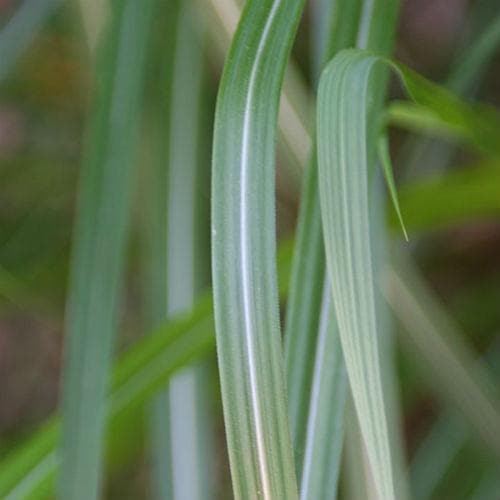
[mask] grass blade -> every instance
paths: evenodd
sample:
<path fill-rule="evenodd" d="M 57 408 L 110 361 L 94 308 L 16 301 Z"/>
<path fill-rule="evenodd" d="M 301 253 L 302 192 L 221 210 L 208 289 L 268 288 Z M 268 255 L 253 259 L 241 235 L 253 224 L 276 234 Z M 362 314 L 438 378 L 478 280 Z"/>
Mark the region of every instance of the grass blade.
<path fill-rule="evenodd" d="M 492 112 L 466 105 L 445 90 L 424 79 L 408 68 L 360 51 L 348 50 L 337 55 L 324 72 L 320 85 L 319 100 L 318 133 L 321 139 L 318 143 L 318 154 L 320 169 L 320 195 L 329 269 L 347 366 L 363 436 L 366 441 L 368 458 L 373 468 L 380 494 L 385 498 L 393 496 L 389 453 L 387 445 L 387 426 L 383 409 L 376 331 L 375 295 L 373 281 L 372 251 L 367 240 L 370 226 L 368 196 L 368 159 L 375 146 L 378 131 L 368 120 L 368 103 L 374 91 L 376 96 L 379 90 L 370 88 L 369 79 L 376 66 L 383 61 L 392 66 L 400 76 L 407 91 L 417 103 L 445 123 L 463 130 L 471 140 L 491 151 L 495 149 L 493 138 L 495 131 L 490 128 L 493 118 Z M 351 125 L 345 125 L 345 118 L 351 116 Z"/>
<path fill-rule="evenodd" d="M 394 63 L 387 61 L 399 76 L 408 94 L 416 104 L 397 103 L 388 108 L 388 117 L 399 125 L 425 129 L 436 131 L 443 130 L 469 143 L 485 154 L 496 156 L 500 155 L 500 120 L 498 114 L 494 109 L 484 105 L 472 105 L 464 102 L 446 89 L 425 79 L 409 68 L 399 63 Z"/>
<path fill-rule="evenodd" d="M 63 396 L 62 469 L 59 495 L 65 499 L 92 499 L 98 496 L 100 477 L 106 384 L 111 358 L 125 247 L 134 147 L 143 76 L 143 65 L 152 4 L 151 0 L 141 4 L 129 0 L 117 3 L 97 69 L 98 83 L 83 166 L 67 313 Z M 136 71 L 129 71 L 132 64 Z"/>
<path fill-rule="evenodd" d="M 335 344 L 330 338 L 327 344 L 332 351 L 328 354 L 318 350 L 318 341 L 330 329 L 330 335 L 336 335 L 336 325 L 330 325 L 320 320 L 320 316 L 335 321 L 332 314 L 324 308 L 332 306 L 323 283 L 325 279 L 325 262 L 318 196 L 316 155 L 314 154 L 304 180 L 297 229 L 296 245 L 292 265 L 291 283 L 286 312 L 285 327 L 285 369 L 287 380 L 288 407 L 297 475 L 304 481 L 307 476 L 303 470 L 304 454 L 307 448 L 308 460 L 328 452 L 314 447 L 323 444 L 333 453 L 341 454 L 342 440 L 337 432 L 342 430 L 341 422 L 336 418 L 343 420 L 343 412 L 339 411 L 344 405 L 345 391 L 337 382 L 337 377 L 328 378 L 331 384 L 330 395 L 339 405 L 336 409 L 327 403 L 324 408 L 314 408 L 314 413 L 332 412 L 328 434 L 338 446 L 337 450 L 329 443 L 319 440 L 311 432 L 316 428 L 311 426 L 318 418 L 311 413 L 311 395 L 321 390 L 314 382 L 325 385 L 322 375 L 315 373 L 318 367 L 325 367 L 323 356 L 331 355 L 333 362 L 337 356 Z M 316 77 L 325 61 L 341 48 L 354 44 L 361 3 L 357 1 L 337 1 L 315 5 L 316 32 L 320 34 L 313 52 L 313 59 L 317 59 Z M 316 484 L 309 483 L 305 490 L 300 486 L 302 498 L 322 497 L 321 480 L 323 474 L 336 479 L 339 470 L 328 469 L 316 471 Z M 350 39 L 343 30 L 348 19 L 355 23 Z M 304 464 L 307 470 L 315 469 L 319 464 Z M 339 461 L 330 456 L 334 465 Z M 343 365 L 342 356 L 336 361 Z M 324 487 L 333 487 L 332 482 Z"/>
<path fill-rule="evenodd" d="M 383 401 L 379 354 L 372 255 L 370 236 L 368 189 L 368 157 L 373 153 L 377 130 L 367 124 L 368 102 L 370 98 L 368 82 L 375 58 L 364 55 L 362 51 L 346 50 L 340 52 L 326 68 L 320 81 L 318 100 L 318 162 L 320 181 L 320 198 L 327 263 L 346 365 L 361 430 L 378 494 L 383 499 L 395 498 L 387 424 Z"/>
<path fill-rule="evenodd" d="M 338 339 L 330 344 L 328 353 L 318 351 L 318 344 L 323 332 L 318 332 L 318 320 L 322 306 L 327 300 L 324 293 L 321 298 L 319 292 L 323 287 L 325 270 L 323 241 L 320 219 L 316 157 L 314 156 L 304 182 L 297 232 L 297 242 L 292 267 L 292 274 L 286 321 L 285 344 L 288 402 L 297 471 L 302 478 L 301 498 L 323 498 L 327 491 L 335 491 L 342 440 L 339 434 L 342 430 L 343 410 L 345 403 L 345 389 L 336 377 L 328 377 L 328 364 L 322 364 L 323 357 L 330 356 L 335 359 Z M 319 3 L 315 17 L 318 24 L 315 30 L 320 35 L 316 41 L 313 59 L 322 63 L 340 49 L 355 44 L 358 20 L 361 12 L 361 2 L 339 2 Z M 317 409 L 311 396 L 321 389 L 315 383 L 322 380 L 321 390 L 330 391 L 330 397 L 336 401 L 336 407 L 325 398 Z M 387 42 L 377 38 L 376 20 L 372 19 L 374 25 L 365 29 L 373 30 L 369 37 L 372 44 L 382 48 Z M 319 418 L 331 422 L 328 430 L 310 426 Z M 331 458 L 331 465 L 326 461 L 324 469 L 314 458 L 327 455 Z M 391 16 L 395 13 L 394 4 L 385 2 L 386 15 Z M 311 429 L 332 437 L 331 441 L 317 438 Z M 321 365 L 326 372 L 324 379 L 312 371 Z M 336 323 L 325 327 L 336 333 L 337 329 Z M 386 28 L 382 36 L 391 36 L 391 30 Z M 321 316 L 329 315 L 334 322 L 333 314 L 323 311 Z M 316 471 L 311 482 L 309 474 L 310 470 Z M 337 362 L 343 363 L 341 355 Z M 346 23 L 351 23 L 351 27 L 346 27 Z"/>
<path fill-rule="evenodd" d="M 235 498 L 297 498 L 297 491 L 284 394 L 283 365 L 276 278 L 274 183 L 274 129 L 277 118 L 280 88 L 286 61 L 303 5 L 301 0 L 250 2 L 246 6 L 225 65 L 216 110 L 213 163 L 212 198 L 212 249 L 217 345 L 225 423 Z"/>
<path fill-rule="evenodd" d="M 206 169 L 208 164 L 200 162 L 200 127 L 203 74 L 204 69 L 200 36 L 196 31 L 192 5 L 182 1 L 175 31 L 176 35 L 174 56 L 172 61 L 174 78 L 172 82 L 167 189 L 165 203 L 162 208 L 166 213 L 166 239 L 158 243 L 167 247 L 163 249 L 167 257 L 165 273 L 159 273 L 167 278 L 165 311 L 168 316 L 191 309 L 201 286 L 207 285 L 202 278 L 207 276 L 208 256 L 197 251 L 197 242 L 201 241 L 200 230 L 208 224 L 208 211 L 199 211 L 202 174 L 199 169 Z M 211 431 L 209 424 L 210 412 L 206 395 L 210 390 L 207 372 L 208 366 L 197 365 L 183 371 L 171 380 L 167 396 L 168 400 L 170 423 L 166 425 L 166 405 L 160 403 L 155 415 L 156 431 L 155 436 L 159 438 L 165 431 L 169 433 L 170 448 L 166 448 L 164 440 L 154 439 L 158 457 L 170 453 L 172 484 L 172 493 L 169 494 L 169 484 L 165 479 L 165 460 L 160 460 L 155 472 L 155 482 L 158 487 L 158 498 L 172 498 L 197 500 L 211 497 L 210 479 L 213 475 L 206 447 Z M 205 224 L 199 222 L 200 214 Z"/>
<path fill-rule="evenodd" d="M 481 78 L 491 61 L 500 42 L 500 16 L 493 1 L 487 0 L 475 4 L 471 13 L 471 34 L 465 36 L 452 64 L 452 69 L 444 83 L 447 88 L 460 95 L 472 95 Z M 455 149 L 441 142 L 427 138 L 409 138 L 403 147 L 405 170 L 407 177 L 413 175 L 417 172 L 421 175 L 430 172 L 442 171 L 447 165 Z"/>
<path fill-rule="evenodd" d="M 316 81 L 317 80 L 325 63 L 332 58 L 335 53 L 341 49 L 355 46 L 361 12 L 362 0 L 345 1 L 341 0 L 319 0 L 312 3 L 312 16 L 314 24 L 314 29 L 312 35 L 312 47 L 313 72 Z"/>
<path fill-rule="evenodd" d="M 390 197 L 406 241 L 408 241 L 408 236 L 401 210 L 399 200 L 395 183 L 389 149 L 388 138 L 386 134 L 382 134 L 379 140 L 378 146 L 379 158 L 384 174 Z"/>
<path fill-rule="evenodd" d="M 146 192 L 140 196 L 144 201 L 144 253 L 143 257 L 145 324 L 146 330 L 152 331 L 166 320 L 168 299 L 168 244 L 171 243 L 168 237 L 168 190 L 170 134 L 174 87 L 174 63 L 177 46 L 176 42 L 179 2 L 169 1 L 158 7 L 158 16 L 165 21 L 158 27 L 153 24 L 151 68 L 151 79 L 154 84 L 148 94 L 152 95 L 149 112 L 149 129 L 145 135 L 150 141 L 144 149 L 144 155 L 147 156 L 145 178 Z M 149 437 L 151 467 L 150 478 L 153 499 L 172 498 L 173 483 L 168 390 L 164 390 L 152 401 L 149 413 Z M 157 46 L 162 47 L 158 53 L 153 49 Z"/>
<path fill-rule="evenodd" d="M 347 392 L 347 381 L 344 363 L 331 301 L 330 283 L 325 279 L 316 347 L 312 377 L 310 400 L 308 406 L 307 430 L 300 482 L 300 499 L 328 498 L 336 494 L 342 446 L 344 438 L 344 423 L 345 403 Z"/>
<path fill-rule="evenodd" d="M 317 169 L 314 161 L 307 172 L 302 193 L 296 240 L 292 265 L 290 291 L 287 302 L 284 339 L 285 343 L 285 369 L 287 384 L 288 408 L 297 474 L 301 475 L 304 451 L 306 446 L 307 425 L 315 356 L 322 298 L 322 284 L 325 272 L 325 260 L 322 239 L 321 222 L 317 197 Z"/>

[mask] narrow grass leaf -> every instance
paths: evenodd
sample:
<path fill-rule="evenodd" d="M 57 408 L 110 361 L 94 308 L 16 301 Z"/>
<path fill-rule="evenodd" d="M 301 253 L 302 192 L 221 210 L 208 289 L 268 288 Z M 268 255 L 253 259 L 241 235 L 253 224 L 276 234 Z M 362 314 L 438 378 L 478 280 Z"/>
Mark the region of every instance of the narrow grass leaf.
<path fill-rule="evenodd" d="M 325 319 L 335 321 L 333 315 L 324 308 L 333 306 L 325 294 L 330 292 L 324 287 L 325 275 L 325 262 L 318 193 L 316 154 L 314 153 L 304 179 L 297 228 L 296 243 L 292 265 L 290 292 L 288 297 L 285 322 L 285 369 L 287 381 L 287 399 L 297 475 L 301 479 L 300 494 L 302 498 L 311 498 L 324 496 L 324 488 L 333 487 L 332 480 L 337 478 L 338 471 L 329 467 L 328 461 L 324 462 L 325 469 L 319 469 L 314 457 L 332 453 L 330 457 L 334 465 L 338 465 L 335 454 L 340 455 L 342 444 L 342 427 L 345 390 L 337 381 L 343 368 L 343 357 L 338 358 L 338 375 L 333 379 L 316 372 L 319 367 L 327 372 L 333 368 L 323 358 L 329 356 L 335 361 L 336 342 L 322 341 L 332 352 L 328 353 L 318 350 L 318 343 L 326 331 L 338 338 L 336 326 L 325 323 Z M 321 35 L 314 43 L 313 58 L 316 62 L 315 74 L 317 79 L 322 65 L 338 50 L 354 44 L 361 4 L 357 1 L 336 1 L 314 5 L 315 32 Z M 323 430 L 332 436 L 332 443 L 317 438 L 313 431 L 319 431 L 319 427 L 314 425 L 318 418 L 329 419 L 332 428 Z M 331 382 L 329 399 L 324 408 L 317 399 L 312 406 L 311 394 L 327 390 L 324 386 L 326 379 Z M 311 470 L 315 471 L 315 481 L 310 481 Z M 307 448 L 306 459 L 315 463 L 305 463 L 303 458 Z M 353 21 L 349 28 L 345 26 L 348 20 Z M 347 37 L 346 29 L 351 29 L 351 36 Z M 329 403 L 332 399 L 337 403 L 333 406 Z M 329 447 L 335 441 L 338 447 Z M 322 481 L 327 475 L 330 482 Z M 330 419 L 325 413 L 332 412 Z M 303 467 L 309 471 L 305 474 Z"/>
<path fill-rule="evenodd" d="M 104 38 L 104 44 L 96 70 L 97 86 L 83 163 L 66 321 L 65 358 L 63 384 L 63 398 L 62 467 L 59 495 L 66 500 L 97 498 L 100 486 L 106 387 L 111 359 L 124 257 L 135 138 L 138 124 L 137 117 L 142 89 L 144 56 L 152 6 L 152 0 L 139 4 L 128 0 L 116 3 L 112 21 Z"/>
<path fill-rule="evenodd" d="M 276 275 L 274 180 L 274 143 L 280 90 L 286 61 L 303 6 L 302 0 L 271 1 L 261 2 L 253 0 L 247 3 L 224 68 L 218 99 L 215 123 L 212 190 L 212 249 L 217 346 L 226 433 L 235 498 L 297 498 L 297 490 L 284 393 L 283 362 L 280 330 Z"/>
<path fill-rule="evenodd" d="M 379 131 L 368 122 L 369 104 L 373 90 L 370 85 L 370 79 L 377 65 L 383 62 L 392 66 L 401 78 L 408 93 L 420 105 L 435 113 L 443 122 L 462 128 L 472 140 L 490 150 L 498 147 L 498 141 L 493 141 L 494 131 L 490 128 L 493 118 L 492 111 L 470 107 L 443 89 L 421 77 L 408 68 L 362 51 L 346 50 L 337 55 L 324 72 L 320 84 L 318 126 L 318 153 L 320 172 L 320 194 L 328 264 L 346 362 L 363 436 L 379 493 L 384 499 L 394 496 L 388 446 L 387 426 L 384 412 L 376 334 L 376 321 L 372 255 L 369 242 L 368 161 Z M 483 133 L 478 135 L 479 128 Z"/>
<path fill-rule="evenodd" d="M 162 210 L 166 213 L 166 239 L 157 243 L 165 247 L 166 267 L 160 276 L 167 277 L 166 290 L 165 313 L 169 316 L 191 308 L 201 287 L 206 285 L 202 278 L 208 276 L 209 258 L 196 250 L 197 242 L 201 241 L 200 232 L 209 225 L 208 211 L 199 211 L 202 174 L 199 169 L 208 170 L 208 160 L 200 161 L 201 128 L 200 124 L 204 67 L 201 41 L 191 2 L 181 2 L 175 32 L 172 90 L 171 95 L 168 159 L 162 167 L 169 166 Z M 165 441 L 156 440 L 157 455 L 170 454 L 172 484 L 172 494 L 168 494 L 169 484 L 165 482 L 165 460 L 161 460 L 155 469 L 155 482 L 158 486 L 158 498 L 189 499 L 198 500 L 211 498 L 212 458 L 208 456 L 206 447 L 211 431 L 209 418 L 210 412 L 206 394 L 210 392 L 210 379 L 207 375 L 208 366 L 196 365 L 175 376 L 170 382 L 167 395 L 170 421 L 166 426 L 165 405 L 160 404 L 155 416 L 157 437 L 169 433 L 170 448 L 164 449 Z"/>
<path fill-rule="evenodd" d="M 305 499 L 328 498 L 336 495 L 342 447 L 344 439 L 344 423 L 345 403 L 347 392 L 347 380 L 344 362 L 331 300 L 331 288 L 327 277 L 324 284 L 316 345 L 313 365 L 310 398 L 308 406 L 305 447 L 303 454 L 303 463 L 300 480 L 300 499 Z"/>
<path fill-rule="evenodd" d="M 359 27 L 359 22 L 363 4 L 362 0 L 354 0 L 350 1 L 342 0 L 319 0 L 311 3 L 313 28 L 312 33 L 312 48 L 313 73 L 316 81 L 317 80 L 325 63 L 330 60 L 337 51 L 341 49 L 355 46 Z"/>
<path fill-rule="evenodd" d="M 167 210 L 169 140 L 173 99 L 174 59 L 177 46 L 176 42 L 177 26 L 179 14 L 179 2 L 173 0 L 157 6 L 157 17 L 162 20 L 161 24 L 154 22 L 152 28 L 150 57 L 148 62 L 151 85 L 146 94 L 147 116 L 147 131 L 144 135 L 146 143 L 142 150 L 145 166 L 143 170 L 144 192 L 140 193 L 144 219 L 142 224 L 143 234 L 141 242 L 143 246 L 142 263 L 143 270 L 144 324 L 146 330 L 151 331 L 166 320 L 168 296 L 168 219 L 170 212 Z M 151 403 L 149 410 L 148 442 L 151 465 L 150 477 L 152 496 L 157 499 L 172 498 L 173 479 L 170 428 L 170 409 L 168 391 L 164 390 Z"/>
<path fill-rule="evenodd" d="M 379 139 L 378 146 L 379 158 L 384 174 L 390 197 L 406 241 L 408 241 L 408 236 L 407 232 L 401 211 L 398 195 L 395 183 L 389 149 L 388 138 L 386 134 L 382 134 Z"/>
<path fill-rule="evenodd" d="M 465 102 L 443 87 L 429 81 L 401 63 L 395 63 L 385 60 L 386 64 L 390 64 L 401 80 L 409 96 L 417 105 L 411 105 L 399 103 L 388 108 L 388 119 L 399 125 L 425 129 L 427 128 L 434 132 L 443 130 L 453 136 L 465 141 L 483 153 L 499 157 L 500 151 L 500 117 L 494 109 L 484 105 L 473 105 Z"/>
<path fill-rule="evenodd" d="M 353 49 L 340 52 L 325 69 L 320 81 L 318 100 L 318 157 L 321 211 L 324 232 L 327 264 L 346 365 L 357 414 L 376 488 L 380 498 L 388 499 L 395 498 L 387 424 L 384 407 L 378 349 L 373 264 L 370 237 L 370 211 L 368 181 L 368 158 L 374 150 L 377 130 L 368 129 L 368 108 L 371 95 L 368 83 L 376 58 Z"/>
<path fill-rule="evenodd" d="M 325 259 L 322 238 L 320 211 L 317 193 L 318 186 L 317 169 L 314 161 L 307 172 L 304 181 L 292 263 L 290 292 L 287 301 L 284 338 L 285 346 L 285 366 L 288 408 L 297 474 L 300 478 L 307 436 L 307 423 L 313 374 L 322 297 L 322 283 L 325 273 Z"/>
<path fill-rule="evenodd" d="M 297 231 L 297 241 L 293 259 L 291 283 L 285 326 L 285 345 L 288 403 L 297 472 L 301 479 L 300 492 L 302 498 L 321 498 L 329 495 L 325 492 L 335 492 L 342 446 L 343 423 L 346 392 L 340 374 L 345 369 L 342 356 L 336 358 L 338 347 L 338 329 L 333 313 L 324 311 L 324 304 L 330 302 L 326 296 L 324 250 L 320 219 L 316 155 L 314 154 L 304 182 Z M 353 1 L 336 1 L 332 2 L 318 2 L 313 5 L 314 33 L 318 35 L 314 40 L 313 60 L 317 79 L 322 65 L 340 49 L 355 45 L 363 2 Z M 386 28 L 379 38 L 376 19 L 372 19 L 364 28 L 370 30 L 370 43 L 382 48 L 389 44 L 385 37 L 391 37 L 391 29 Z M 336 339 L 327 344 L 329 352 L 317 350 L 326 327 Z M 330 404 L 331 399 L 322 399 L 320 405 L 311 396 L 319 391 L 329 393 L 335 404 Z M 337 359 L 339 373 L 333 378 L 330 363 L 323 363 L 326 357 Z M 394 16 L 396 2 L 384 2 L 385 16 Z M 331 324 L 318 323 L 320 317 L 330 316 Z M 315 457 L 330 457 L 320 464 Z M 319 436 L 331 435 L 331 442 Z M 320 367 L 324 374 L 315 372 Z M 328 428 L 321 422 L 329 422 Z"/>
<path fill-rule="evenodd" d="M 497 11 L 495 2 L 488 0 L 484 2 L 477 2 L 472 8 L 470 18 L 471 30 L 463 37 L 461 46 L 458 50 L 451 65 L 451 70 L 443 84 L 452 91 L 463 96 L 472 96 L 480 83 L 482 77 L 489 66 L 500 43 L 500 15 Z M 401 149 L 405 168 L 404 172 L 406 177 L 417 174 L 421 176 L 429 172 L 443 171 L 448 165 L 453 153 L 454 148 L 448 144 L 428 138 L 412 137 L 406 141 Z"/>

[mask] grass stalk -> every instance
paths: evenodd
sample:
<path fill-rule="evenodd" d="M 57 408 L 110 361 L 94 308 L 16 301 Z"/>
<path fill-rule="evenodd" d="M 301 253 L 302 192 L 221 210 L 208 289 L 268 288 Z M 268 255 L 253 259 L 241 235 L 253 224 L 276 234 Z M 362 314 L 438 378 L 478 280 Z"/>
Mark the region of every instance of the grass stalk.
<path fill-rule="evenodd" d="M 152 7 L 152 0 L 139 5 L 132 0 L 114 3 L 113 16 L 103 38 L 104 42 L 97 63 L 95 96 L 90 120 L 82 169 L 67 311 L 62 406 L 63 418 L 61 460 L 62 468 L 59 484 L 59 497 L 70 500 L 97 498 L 100 489 L 106 389 L 116 327 L 124 258 L 135 145 L 138 121 L 137 117 L 141 95 L 146 43 Z M 129 72 L 130 64 L 137 69 L 133 72 Z"/>

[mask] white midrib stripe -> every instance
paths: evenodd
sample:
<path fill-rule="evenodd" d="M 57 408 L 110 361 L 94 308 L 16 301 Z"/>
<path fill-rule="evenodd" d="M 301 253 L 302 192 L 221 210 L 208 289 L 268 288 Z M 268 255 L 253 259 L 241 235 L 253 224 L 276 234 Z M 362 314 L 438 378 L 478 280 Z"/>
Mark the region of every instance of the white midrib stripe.
<path fill-rule="evenodd" d="M 252 314 L 252 300 L 250 286 L 251 279 L 249 265 L 249 245 L 247 227 L 247 220 L 248 171 L 250 167 L 249 155 L 250 149 L 250 139 L 251 111 L 253 107 L 254 89 L 261 58 L 275 17 L 282 0 L 274 0 L 270 13 L 263 30 L 254 60 L 250 76 L 244 114 L 241 162 L 240 207 L 240 243 L 242 274 L 243 300 L 244 310 L 244 333 L 246 344 L 250 381 L 250 393 L 252 401 L 253 416 L 257 442 L 257 450 L 262 486 L 262 492 L 263 498 L 270 499 L 271 495 L 268 473 L 268 468 L 264 438 L 264 431 L 262 422 L 257 379 L 257 368 L 254 361 L 255 357 L 252 333 L 254 329 Z"/>

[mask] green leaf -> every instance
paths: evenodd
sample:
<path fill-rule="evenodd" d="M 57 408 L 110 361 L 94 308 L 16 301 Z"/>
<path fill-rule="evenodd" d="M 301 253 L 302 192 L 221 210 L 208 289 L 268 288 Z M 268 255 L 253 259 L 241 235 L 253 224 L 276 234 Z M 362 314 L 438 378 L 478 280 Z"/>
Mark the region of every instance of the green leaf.
<path fill-rule="evenodd" d="M 369 82 L 372 70 L 378 59 L 358 50 L 349 49 L 340 52 L 326 68 L 320 80 L 317 117 L 318 145 L 319 188 L 327 264 L 346 365 L 360 427 L 378 495 L 385 499 L 395 498 L 387 424 L 384 406 L 378 345 L 373 266 L 370 236 L 370 206 L 368 196 L 368 159 L 375 149 L 378 132 L 372 123 L 368 124 L 368 109 L 371 96 Z"/>
<path fill-rule="evenodd" d="M 285 370 L 287 382 L 287 399 L 297 476 L 308 483 L 304 490 L 300 487 L 302 498 L 323 497 L 327 491 L 336 491 L 336 479 L 338 475 L 338 461 L 334 455 L 340 455 L 342 445 L 343 413 L 345 390 L 339 381 L 343 369 L 343 358 L 337 354 L 339 340 L 336 325 L 325 323 L 320 317 L 335 321 L 333 314 L 324 308 L 332 306 L 328 296 L 329 290 L 324 286 L 325 276 L 325 263 L 318 194 L 316 155 L 314 154 L 303 182 L 291 276 L 291 285 L 287 303 L 284 334 L 285 344 Z M 322 2 L 315 6 L 315 32 L 320 37 L 315 40 L 313 58 L 317 63 L 316 78 L 322 65 L 341 48 L 354 44 L 361 7 L 361 1 L 349 1 Z M 310 399 L 319 391 L 329 392 L 329 399 Z M 328 432 L 332 439 L 327 441 L 318 437 L 315 432 Z M 314 458 L 319 456 L 329 456 L 329 460 L 325 460 L 321 468 Z M 329 350 L 325 352 L 318 349 L 319 338 Z M 336 341 L 322 339 L 328 330 Z M 330 356 L 335 364 L 342 364 L 337 368 L 324 360 Z M 331 429 L 323 428 L 326 422 L 330 423 Z M 309 463 L 304 463 L 305 451 Z M 311 481 L 311 470 L 315 475 Z M 325 371 L 324 375 L 317 370 Z"/>
<path fill-rule="evenodd" d="M 322 237 L 319 201 L 317 195 L 318 184 L 317 169 L 314 161 L 306 174 L 303 187 L 291 273 L 291 282 L 286 311 L 284 339 L 285 343 L 285 360 L 288 408 L 297 474 L 301 475 L 303 458 L 307 435 L 307 423 L 317 341 L 325 267 L 325 261 Z"/>
<path fill-rule="evenodd" d="M 322 69 L 327 62 L 341 49 L 355 46 L 363 4 L 362 0 L 318 0 L 312 4 L 312 13 L 313 29 L 311 34 L 313 51 L 312 50 L 313 71 L 316 81 L 319 77 Z"/>
<path fill-rule="evenodd" d="M 157 84 L 159 88 L 154 110 L 158 116 L 154 145 L 156 149 L 151 158 L 153 169 L 148 199 L 152 205 L 149 236 L 150 252 L 145 255 L 145 267 L 149 270 L 145 302 L 148 306 L 151 324 L 155 326 L 165 321 L 168 317 L 191 308 L 200 289 L 206 285 L 210 260 L 208 254 L 198 250 L 203 240 L 203 233 L 209 224 L 207 207 L 201 207 L 205 198 L 198 195 L 203 191 L 202 182 L 207 180 L 202 171 L 208 173 L 206 155 L 201 162 L 201 108 L 204 101 L 204 66 L 200 35 L 191 2 L 167 2 L 162 10 L 162 17 L 168 19 L 167 28 L 162 22 L 158 46 L 163 48 L 160 59 L 153 67 L 155 78 L 160 64 L 164 72 Z M 211 380 L 207 372 L 210 366 L 197 365 L 183 371 L 172 379 L 167 390 L 158 395 L 152 407 L 150 443 L 153 451 L 152 468 L 153 491 L 156 498 L 188 498 L 194 500 L 211 498 L 213 492 L 213 474 L 212 457 L 208 456 L 208 444 L 213 433 L 210 416 L 210 406 L 207 396 L 211 390 Z"/>
<path fill-rule="evenodd" d="M 285 326 L 285 345 L 288 403 L 297 472 L 301 480 L 301 498 L 323 498 L 335 491 L 339 465 L 338 461 L 342 446 L 343 422 L 345 402 L 345 383 L 342 373 L 344 369 L 342 356 L 338 352 L 338 329 L 333 313 L 325 310 L 326 304 L 331 308 L 325 277 L 324 250 L 320 219 L 316 157 L 314 154 L 304 182 L 299 215 L 296 246 L 293 259 L 291 283 Z M 363 2 L 352 1 L 320 2 L 316 7 L 314 32 L 318 35 L 313 56 L 317 69 L 338 50 L 355 44 Z M 370 44 L 382 50 L 391 45 L 392 29 L 387 23 L 383 32 L 379 29 L 377 17 L 371 17 L 365 6 L 363 29 L 368 30 L 366 34 Z M 397 2 L 376 3 L 373 10 L 385 19 L 396 17 Z M 330 331 L 325 351 L 318 349 L 319 341 L 323 342 L 325 328 Z M 319 391 L 329 394 L 331 399 L 326 397 L 319 400 L 312 398 Z M 330 317 L 331 325 L 320 321 L 320 317 Z M 331 440 L 324 440 L 325 435 L 332 436 Z M 321 464 L 317 457 L 325 457 Z M 331 370 L 337 365 L 338 372 Z"/>
<path fill-rule="evenodd" d="M 306 499 L 327 498 L 336 493 L 340 466 L 341 452 L 344 439 L 344 422 L 345 404 L 347 393 L 347 380 L 344 362 L 331 300 L 330 284 L 327 277 L 324 282 L 322 301 L 312 369 L 311 391 L 308 406 L 305 441 L 300 480 L 300 499 Z"/>
<path fill-rule="evenodd" d="M 212 189 L 212 250 L 217 346 L 226 433 L 235 498 L 297 498 L 297 490 L 286 408 L 276 274 L 274 179 L 274 143 L 280 91 L 285 64 L 304 3 L 300 0 L 264 1 L 251 0 L 247 3 L 226 62 L 219 91 L 215 122 Z"/>
<path fill-rule="evenodd" d="M 80 183 L 80 189 L 66 321 L 62 408 L 63 414 L 60 490 L 61 497 L 69 500 L 97 498 L 100 486 L 106 386 L 111 359 L 122 275 L 130 194 L 132 183 L 135 138 L 137 134 L 138 114 L 143 80 L 143 66 L 153 0 L 139 4 L 132 0 L 116 3 L 112 21 L 104 38 L 105 43 L 96 69 L 97 87 L 89 124 Z"/>
<path fill-rule="evenodd" d="M 389 147 L 387 135 L 383 134 L 380 138 L 378 144 L 379 157 L 382 167 L 387 185 L 393 205 L 406 240 L 408 242 L 408 236 L 402 215 L 398 196 L 394 178 L 392 165 L 390 157 Z"/>
<path fill-rule="evenodd" d="M 320 172 L 320 194 L 328 264 L 346 362 L 362 434 L 366 442 L 368 458 L 372 466 L 379 493 L 384 499 L 394 496 L 388 446 L 387 424 L 384 412 L 376 334 L 376 316 L 372 252 L 368 238 L 370 224 L 368 196 L 368 160 L 374 148 L 378 131 L 375 123 L 369 121 L 373 92 L 376 96 L 379 89 L 370 87 L 370 78 L 380 63 L 388 64 L 399 74 L 407 91 L 418 105 L 432 113 L 446 125 L 460 129 L 474 144 L 493 153 L 500 143 L 495 137 L 498 121 L 491 110 L 467 105 L 444 89 L 426 80 L 404 66 L 362 51 L 346 50 L 338 54 L 324 71 L 320 84 L 318 126 L 318 153 Z"/>
<path fill-rule="evenodd" d="M 464 102 L 443 87 L 429 81 L 402 64 L 385 60 L 399 76 L 408 94 L 417 105 L 398 103 L 389 107 L 387 117 L 391 122 L 401 126 L 409 126 L 415 129 L 429 130 L 433 132 L 442 131 L 467 143 L 485 154 L 498 157 L 500 153 L 500 117 L 494 109 L 484 105 L 472 105 Z"/>

